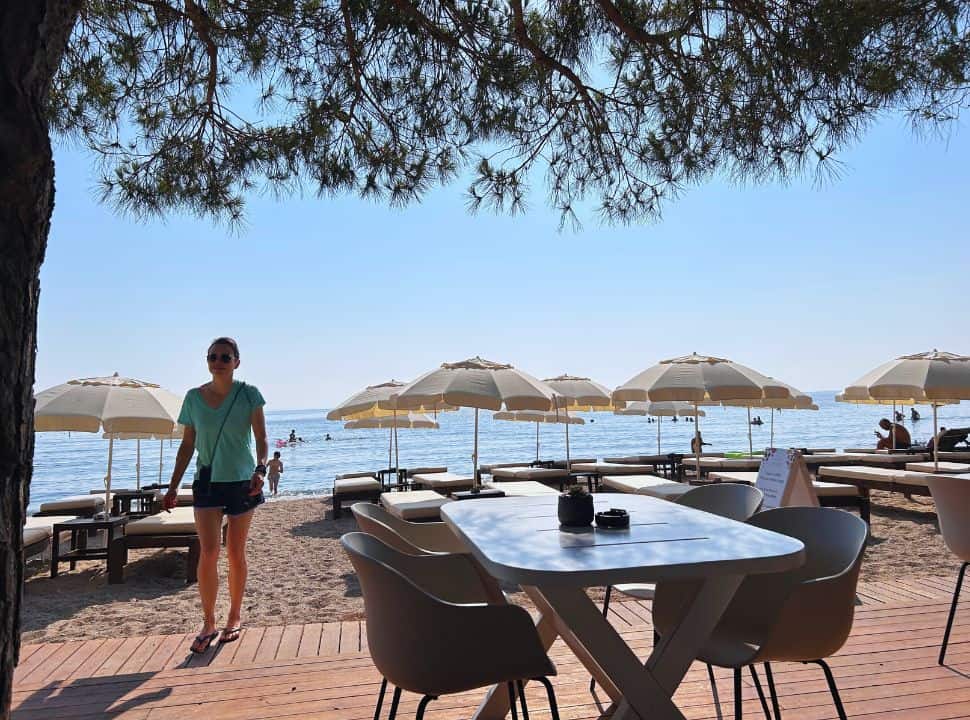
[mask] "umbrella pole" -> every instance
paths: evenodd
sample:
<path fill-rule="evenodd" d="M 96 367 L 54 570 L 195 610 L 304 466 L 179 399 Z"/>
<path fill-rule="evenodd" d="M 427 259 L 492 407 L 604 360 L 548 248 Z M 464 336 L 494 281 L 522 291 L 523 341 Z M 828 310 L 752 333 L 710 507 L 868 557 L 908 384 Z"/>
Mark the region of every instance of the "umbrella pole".
<path fill-rule="evenodd" d="M 140 489 L 140 439 L 136 439 L 136 489 Z"/>
<path fill-rule="evenodd" d="M 570 472 L 570 457 L 569 434 L 569 419 L 568 406 L 565 410 L 566 424 L 565 422 L 566 442 L 566 470 L 567 476 Z"/>
<path fill-rule="evenodd" d="M 939 441 L 937 423 L 938 419 L 937 414 L 938 405 L 934 402 L 932 406 L 933 410 L 934 432 L 934 472 L 938 472 L 938 454 L 939 450 L 938 445 Z"/>
<path fill-rule="evenodd" d="M 749 456 L 753 456 L 753 447 L 751 425 L 751 410 L 750 405 L 747 409 L 748 430 L 749 446 Z"/>
<path fill-rule="evenodd" d="M 158 484 L 161 485 L 162 481 L 163 469 L 163 460 L 164 444 L 164 440 L 160 440 L 159 468 L 158 480 Z"/>
<path fill-rule="evenodd" d="M 388 470 L 390 470 L 392 463 L 392 454 L 393 432 L 393 428 L 389 428 L 389 434 L 388 457 Z"/>
<path fill-rule="evenodd" d="M 537 420 L 536 425 L 536 462 L 539 463 L 540 461 L 540 430 L 539 423 Z"/>
<path fill-rule="evenodd" d="M 107 468 L 107 473 L 104 480 L 105 484 L 105 517 L 110 516 L 110 499 L 111 475 L 113 456 L 113 437 L 109 437 L 108 461 Z"/>
<path fill-rule="evenodd" d="M 695 437 L 695 441 L 696 451 L 695 449 L 696 466 L 695 470 L 696 474 L 696 479 L 699 483 L 700 477 L 700 466 L 701 451 L 702 449 L 700 437 L 699 424 L 698 405 L 694 402 L 694 415 Z"/>
<path fill-rule="evenodd" d="M 393 426 L 394 448 L 394 470 L 399 472 L 399 442 L 398 429 L 396 419 L 396 408 L 393 412 L 394 422 Z"/>
<path fill-rule="evenodd" d="M 658 416 L 657 431 L 657 454 L 659 455 L 661 452 L 661 428 L 662 416 Z"/>
<path fill-rule="evenodd" d="M 770 443 L 769 447 L 774 447 L 774 418 L 773 420 L 774 412 L 774 408 L 772 408 L 770 412 L 771 412 L 770 431 Z"/>
<path fill-rule="evenodd" d="M 473 487 L 477 489 L 479 487 L 478 478 L 478 445 L 479 423 L 479 409 L 475 407 L 474 430 L 473 470 Z"/>
<path fill-rule="evenodd" d="M 892 440 L 892 449 L 895 450 L 896 448 L 896 436 L 895 432 L 896 416 L 896 404 L 893 400 L 892 407 L 892 413 L 893 411 L 892 420 L 891 430 Z"/>

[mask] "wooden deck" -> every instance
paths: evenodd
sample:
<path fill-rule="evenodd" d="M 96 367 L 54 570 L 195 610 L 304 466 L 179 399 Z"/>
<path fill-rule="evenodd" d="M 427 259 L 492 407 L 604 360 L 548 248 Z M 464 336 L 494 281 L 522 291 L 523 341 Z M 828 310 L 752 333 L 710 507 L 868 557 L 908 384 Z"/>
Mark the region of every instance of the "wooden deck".
<path fill-rule="evenodd" d="M 380 679 L 368 656 L 364 623 L 347 622 L 246 629 L 239 640 L 196 657 L 187 651 L 192 636 L 153 636 L 25 645 L 15 677 L 13 717 L 17 720 L 116 718 L 120 720 L 216 719 L 359 720 L 371 719 Z M 945 668 L 935 662 L 955 577 L 861 584 L 854 630 L 847 645 L 831 662 L 849 717 L 870 720 L 970 720 L 970 602 L 962 603 L 952 635 Z M 780 663 L 774 666 L 784 720 L 827 720 L 836 716 L 819 667 Z M 602 694 L 589 694 L 587 672 L 560 642 L 550 652 L 560 673 L 554 680 L 563 719 L 599 718 L 608 703 Z M 610 620 L 642 657 L 649 652 L 652 634 L 648 602 L 616 602 Z M 686 717 L 699 720 L 719 717 L 704 668 L 695 664 L 675 697 Z M 480 691 L 441 699 L 431 704 L 426 717 L 444 720 L 470 717 L 481 697 Z M 720 709 L 724 717 L 732 717 L 731 681 L 728 672 L 719 673 Z M 763 718 L 750 678 L 745 676 L 745 717 Z M 548 718 L 544 695 L 533 688 L 528 693 L 530 716 Z M 405 693 L 399 718 L 413 717 L 418 698 Z"/>

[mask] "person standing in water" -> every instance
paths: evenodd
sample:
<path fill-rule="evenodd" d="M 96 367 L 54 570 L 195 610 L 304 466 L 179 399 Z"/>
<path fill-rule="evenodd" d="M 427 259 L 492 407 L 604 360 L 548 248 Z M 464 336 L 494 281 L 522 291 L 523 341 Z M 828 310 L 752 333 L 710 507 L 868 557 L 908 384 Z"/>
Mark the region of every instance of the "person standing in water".
<path fill-rule="evenodd" d="M 275 451 L 272 459 L 267 464 L 269 487 L 270 491 L 274 496 L 278 494 L 278 489 L 280 477 L 284 470 L 280 451 Z"/>
<path fill-rule="evenodd" d="M 216 625 L 215 608 L 219 587 L 218 566 L 223 516 L 229 517 L 226 540 L 230 607 L 219 642 L 234 642 L 241 634 L 241 611 L 247 577 L 246 543 L 255 508 L 264 502 L 262 491 L 268 448 L 263 408 L 265 401 L 256 387 L 233 379 L 234 372 L 240 365 L 239 347 L 233 338 L 219 337 L 210 344 L 206 357 L 211 380 L 186 394 L 178 422 L 185 427 L 168 490 L 163 501 L 166 511 L 176 506 L 178 487 L 194 453 L 198 451 L 195 477 L 192 484 L 194 513 L 200 544 L 198 586 L 203 614 L 202 627 L 190 648 L 195 653 L 205 652 L 220 633 Z M 255 463 L 252 442 L 254 435 L 256 444 Z"/>

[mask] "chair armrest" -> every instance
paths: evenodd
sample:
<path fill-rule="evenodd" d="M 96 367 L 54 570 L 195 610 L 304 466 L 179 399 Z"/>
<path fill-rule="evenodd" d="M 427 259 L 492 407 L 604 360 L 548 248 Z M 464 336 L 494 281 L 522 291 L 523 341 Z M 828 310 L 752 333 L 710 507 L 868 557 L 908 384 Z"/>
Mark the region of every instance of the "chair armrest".
<path fill-rule="evenodd" d="M 451 553 L 466 553 L 470 550 L 444 522 L 430 522 L 428 523 L 410 523 L 409 529 L 410 535 L 409 541 L 424 550 L 432 552 Z"/>

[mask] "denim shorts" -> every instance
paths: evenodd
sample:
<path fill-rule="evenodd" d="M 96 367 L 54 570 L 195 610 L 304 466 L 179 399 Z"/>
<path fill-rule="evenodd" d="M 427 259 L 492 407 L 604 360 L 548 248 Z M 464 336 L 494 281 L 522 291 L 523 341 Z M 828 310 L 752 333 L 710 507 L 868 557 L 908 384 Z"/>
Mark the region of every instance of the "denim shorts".
<path fill-rule="evenodd" d="M 198 490 L 200 484 L 197 479 L 193 484 L 193 508 L 221 508 L 225 514 L 232 516 L 244 514 L 266 501 L 262 493 L 254 496 L 249 494 L 251 485 L 249 480 L 237 482 L 209 482 L 208 493 L 202 494 Z"/>

